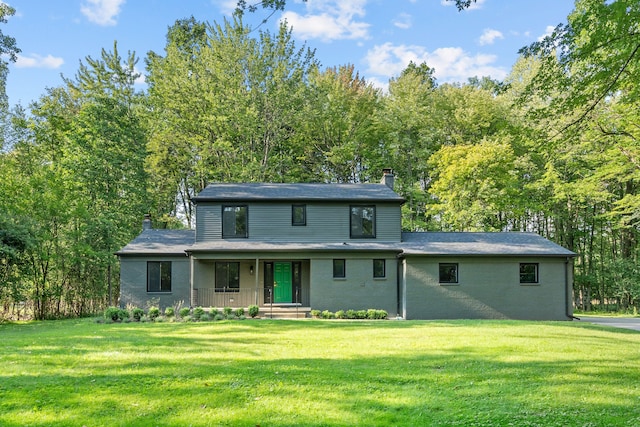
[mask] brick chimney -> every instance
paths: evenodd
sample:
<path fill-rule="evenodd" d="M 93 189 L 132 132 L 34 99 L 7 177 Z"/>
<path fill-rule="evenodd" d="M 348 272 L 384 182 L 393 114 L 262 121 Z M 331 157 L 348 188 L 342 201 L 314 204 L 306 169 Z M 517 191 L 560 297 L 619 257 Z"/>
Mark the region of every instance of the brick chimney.
<path fill-rule="evenodd" d="M 384 168 L 382 172 L 383 172 L 383 175 L 381 180 L 380 183 L 383 184 L 387 185 L 390 189 L 394 190 L 394 182 L 395 176 L 394 178 L 393 170 L 390 168 Z"/>
<path fill-rule="evenodd" d="M 142 223 L 142 227 L 143 231 L 152 229 L 152 225 L 151 216 L 150 214 L 145 214 L 144 217 L 144 219 Z"/>

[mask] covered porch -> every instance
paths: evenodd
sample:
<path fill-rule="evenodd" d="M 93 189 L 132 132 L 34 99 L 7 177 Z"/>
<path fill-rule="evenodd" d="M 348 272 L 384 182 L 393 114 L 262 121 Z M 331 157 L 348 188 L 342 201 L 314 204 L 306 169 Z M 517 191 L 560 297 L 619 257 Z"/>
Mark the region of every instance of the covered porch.
<path fill-rule="evenodd" d="M 191 306 L 245 308 L 251 305 L 257 305 L 262 308 L 310 307 L 310 260 L 288 256 L 275 258 L 272 254 L 263 258 L 258 256 L 249 259 L 241 254 L 210 254 L 191 256 Z"/>

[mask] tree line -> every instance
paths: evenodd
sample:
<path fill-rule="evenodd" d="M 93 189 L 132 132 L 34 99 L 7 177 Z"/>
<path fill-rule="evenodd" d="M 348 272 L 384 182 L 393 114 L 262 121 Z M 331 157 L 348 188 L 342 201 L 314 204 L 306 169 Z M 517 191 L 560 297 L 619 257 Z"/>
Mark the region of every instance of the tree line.
<path fill-rule="evenodd" d="M 438 82 L 430 65 L 411 63 L 381 92 L 348 64 L 322 69 L 308 45 L 297 46 L 285 25 L 275 32 L 252 32 L 237 18 L 211 24 L 190 18 L 179 20 L 168 30 L 164 52 L 150 52 L 145 56 L 147 90 L 135 91 L 137 56 L 130 51 L 122 57 L 116 42 L 98 58 L 86 57 L 73 78 L 64 78 L 59 86 L 50 89 L 26 109 L 2 104 L 3 130 L 0 157 L 0 303 L 5 317 L 23 313 L 39 318 L 86 315 L 117 301 L 119 264 L 113 254 L 139 233 L 142 215 L 151 212 L 157 227 L 192 227 L 193 214 L 190 199 L 211 182 L 377 182 L 383 167 L 394 168 L 397 192 L 407 200 L 402 209 L 403 230 L 534 231 L 576 252 L 574 292 L 576 307 L 589 310 L 593 304 L 628 309 L 636 307 L 640 297 L 638 223 L 640 219 L 640 117 L 639 96 L 640 4 L 633 0 L 579 0 L 568 20 L 545 39 L 521 50 L 521 56 L 503 82 L 481 77 L 455 84 Z"/>

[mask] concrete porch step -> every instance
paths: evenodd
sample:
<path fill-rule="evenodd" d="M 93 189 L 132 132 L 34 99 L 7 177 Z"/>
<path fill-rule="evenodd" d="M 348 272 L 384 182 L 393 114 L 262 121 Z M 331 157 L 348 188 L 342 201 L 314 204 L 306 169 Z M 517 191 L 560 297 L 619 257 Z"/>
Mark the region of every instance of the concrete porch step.
<path fill-rule="evenodd" d="M 268 306 L 261 306 L 258 317 L 262 318 L 287 319 L 298 319 L 310 317 L 311 307 L 306 307 L 291 305 L 274 305 L 273 307 L 266 305 Z"/>

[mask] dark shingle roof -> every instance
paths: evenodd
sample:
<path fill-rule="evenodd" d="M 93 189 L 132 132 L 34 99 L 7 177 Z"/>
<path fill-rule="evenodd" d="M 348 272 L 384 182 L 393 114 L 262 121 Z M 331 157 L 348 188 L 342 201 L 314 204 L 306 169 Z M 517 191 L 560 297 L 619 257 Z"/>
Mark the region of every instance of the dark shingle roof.
<path fill-rule="evenodd" d="M 546 239 L 536 233 L 507 232 L 404 232 L 402 236 L 402 248 L 405 254 L 410 255 L 459 255 L 480 256 L 484 255 L 539 256 L 561 256 L 574 257 L 575 253 Z"/>
<path fill-rule="evenodd" d="M 306 251 L 310 252 L 327 251 L 391 251 L 406 255 L 459 256 L 551 256 L 572 257 L 576 254 L 534 233 L 454 232 L 402 232 L 402 242 L 394 243 L 372 242 L 336 242 L 316 243 L 256 241 L 240 239 L 235 240 L 218 240 L 199 243 L 195 243 L 195 230 L 164 230 L 152 229 L 144 231 L 116 254 L 120 256 L 169 255 L 186 256 L 187 252 L 245 252 L 252 251 L 261 252 Z"/>
<path fill-rule="evenodd" d="M 298 242 L 255 241 L 239 239 L 232 240 L 217 240 L 197 243 L 190 248 L 188 252 L 314 252 L 337 251 L 395 252 L 400 253 L 401 251 L 399 243 L 369 242 L 316 242 L 312 243 Z"/>
<path fill-rule="evenodd" d="M 396 202 L 403 203 L 404 199 L 384 184 L 323 184 L 301 183 L 290 184 L 282 183 L 246 183 L 240 184 L 217 183 L 209 185 L 191 200 L 195 202 L 240 201 L 337 201 Z"/>
<path fill-rule="evenodd" d="M 185 251 L 195 243 L 195 230 L 177 230 L 155 229 L 146 229 L 127 245 L 115 254 L 118 255 L 186 255 Z"/>

